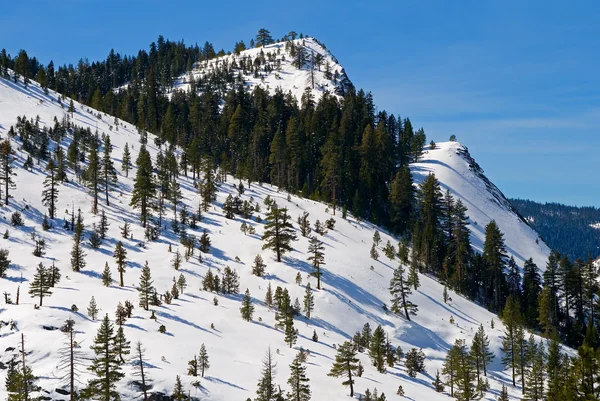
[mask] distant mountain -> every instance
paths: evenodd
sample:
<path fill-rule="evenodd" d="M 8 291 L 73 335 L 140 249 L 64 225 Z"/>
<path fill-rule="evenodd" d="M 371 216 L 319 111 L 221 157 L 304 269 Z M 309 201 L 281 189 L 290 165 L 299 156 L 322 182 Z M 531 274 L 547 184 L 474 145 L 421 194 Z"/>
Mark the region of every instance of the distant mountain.
<path fill-rule="evenodd" d="M 569 206 L 557 203 L 540 203 L 528 200 L 516 199 L 511 199 L 512 204 L 526 220 L 543 238 L 546 243 L 553 249 L 568 255 L 570 259 L 591 257 L 596 259 L 600 254 L 600 209 L 595 207 L 583 207 Z"/>

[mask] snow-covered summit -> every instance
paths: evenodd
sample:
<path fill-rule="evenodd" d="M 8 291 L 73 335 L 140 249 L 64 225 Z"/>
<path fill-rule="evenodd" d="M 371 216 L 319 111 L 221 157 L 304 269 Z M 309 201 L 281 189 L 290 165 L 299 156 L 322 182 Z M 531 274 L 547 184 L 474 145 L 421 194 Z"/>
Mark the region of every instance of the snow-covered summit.
<path fill-rule="evenodd" d="M 495 220 L 500 229 L 504 233 L 508 254 L 513 257 L 521 267 L 526 259 L 532 258 L 540 269 L 544 270 L 550 250 L 538 233 L 529 226 L 504 195 L 484 174 L 483 170 L 469 153 L 467 147 L 457 142 L 436 143 L 435 149 L 428 148 L 418 162 L 410 166 L 416 184 L 421 182 L 432 172 L 440 182 L 443 191 L 449 190 L 455 199 L 460 199 L 468 209 L 467 214 L 470 219 L 471 239 L 473 247 L 482 252 L 485 238 L 485 227 L 491 220 Z"/>
<path fill-rule="evenodd" d="M 235 84 L 243 83 L 251 91 L 256 87 L 260 87 L 272 94 L 279 88 L 285 95 L 290 91 L 300 104 L 303 93 L 308 87 L 316 102 L 325 92 L 341 97 L 352 85 L 343 68 L 329 50 L 315 38 L 306 37 L 285 42 L 280 42 L 242 51 L 238 54 L 233 54 L 195 63 L 192 71 L 176 79 L 172 90 L 189 90 L 191 81 L 210 81 L 215 74 L 228 74 L 229 87 Z M 304 56 L 302 61 L 298 56 L 301 52 Z"/>

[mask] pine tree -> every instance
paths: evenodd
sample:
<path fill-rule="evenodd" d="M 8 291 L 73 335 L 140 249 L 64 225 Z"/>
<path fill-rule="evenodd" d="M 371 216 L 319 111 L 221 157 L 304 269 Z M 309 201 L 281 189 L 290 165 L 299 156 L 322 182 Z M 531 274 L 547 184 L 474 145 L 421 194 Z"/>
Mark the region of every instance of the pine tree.
<path fill-rule="evenodd" d="M 177 280 L 177 286 L 179 289 L 179 291 L 182 295 L 184 292 L 185 288 L 187 288 L 187 281 L 184 275 L 182 274 L 180 274 Z"/>
<path fill-rule="evenodd" d="M 200 252 L 204 253 L 208 253 L 210 250 L 211 245 L 211 241 L 207 231 L 208 230 L 204 229 L 200 239 L 199 242 L 199 248 Z"/>
<path fill-rule="evenodd" d="M 258 383 L 257 394 L 255 401 L 276 401 L 276 396 L 277 392 L 275 383 L 274 382 L 276 371 L 276 364 L 273 360 L 272 354 L 269 348 L 262 363 L 261 377 Z"/>
<path fill-rule="evenodd" d="M 104 139 L 103 148 L 103 154 L 101 168 L 101 172 L 105 194 L 106 200 L 106 204 L 109 205 L 109 193 L 112 187 L 116 186 L 117 180 L 117 172 L 114 166 L 111 156 L 112 146 L 109 135 L 105 135 Z"/>
<path fill-rule="evenodd" d="M 173 392 L 171 396 L 171 398 L 175 401 L 181 401 L 189 399 L 186 395 L 179 375 L 177 375 L 175 384 Z"/>
<path fill-rule="evenodd" d="M 273 303 L 273 298 L 271 284 L 269 281 L 265 297 L 265 304 L 270 308 L 272 307 Z"/>
<path fill-rule="evenodd" d="M 391 309 L 392 313 L 399 314 L 404 312 L 405 318 L 410 321 L 410 315 L 415 315 L 418 309 L 417 306 L 408 299 L 412 292 L 408 283 L 404 281 L 404 269 L 402 265 L 399 265 L 399 267 L 395 269 L 393 276 L 390 282 L 390 292 L 392 296 L 392 304 Z"/>
<path fill-rule="evenodd" d="M 286 208 L 279 208 L 276 203 L 273 203 L 270 210 L 267 214 L 267 221 L 262 239 L 265 243 L 261 249 L 272 249 L 276 254 L 278 262 L 281 262 L 281 256 L 286 253 L 292 250 L 291 243 L 297 239 Z"/>
<path fill-rule="evenodd" d="M 151 277 L 151 272 L 147 261 L 142 269 L 140 279 L 140 283 L 137 289 L 139 293 L 139 305 L 148 311 L 151 298 L 151 296 L 155 291 L 153 284 L 153 281 Z"/>
<path fill-rule="evenodd" d="M 290 376 L 287 382 L 290 387 L 290 390 L 287 395 L 287 401 L 309 401 L 311 397 L 311 391 L 308 383 L 309 381 L 308 377 L 306 377 L 306 367 L 302 363 L 303 354 L 299 353 L 290 365 Z"/>
<path fill-rule="evenodd" d="M 144 145 L 142 145 L 136 163 L 138 168 L 137 169 L 130 205 L 140 209 L 140 219 L 144 227 L 147 227 L 147 222 L 150 216 L 150 212 L 155 194 L 156 188 L 153 176 L 153 171 L 151 158 L 149 153 Z"/>
<path fill-rule="evenodd" d="M 503 301 L 506 295 L 506 286 L 505 270 L 506 262 L 506 249 L 504 243 L 504 238 L 502 233 L 493 219 L 486 227 L 486 231 L 483 254 L 483 258 L 489 270 L 487 277 L 487 291 L 486 302 L 490 302 L 492 311 L 499 311 L 503 306 Z"/>
<path fill-rule="evenodd" d="M 311 232 L 310 223 L 308 219 L 309 215 L 309 213 L 305 212 L 304 211 L 302 217 L 298 217 L 298 222 L 300 229 L 301 235 L 304 237 L 309 237 L 309 236 Z"/>
<path fill-rule="evenodd" d="M 60 378 L 61 382 L 69 385 L 70 401 L 75 401 L 77 397 L 76 383 L 80 383 L 79 377 L 82 373 L 81 369 L 83 366 L 83 357 L 82 352 L 77 348 L 78 342 L 76 339 L 75 321 L 69 318 L 60 329 L 67 339 L 65 345 L 59 349 L 60 358 L 56 367 L 59 372 L 64 372 Z"/>
<path fill-rule="evenodd" d="M 9 139 L 6 139 L 0 143 L 0 181 L 4 181 L 4 192 L 5 204 L 9 206 L 9 200 L 12 196 L 10 195 L 9 191 L 16 188 L 16 184 L 12 177 L 16 175 L 13 169 L 13 163 L 16 159 L 15 156 L 16 154 L 12 147 Z"/>
<path fill-rule="evenodd" d="M 145 361 L 145 350 L 142 346 L 141 342 L 139 340 L 135 346 L 135 351 L 134 370 L 133 375 L 139 378 L 137 385 L 141 396 L 144 401 L 149 400 L 148 391 L 152 388 L 150 380 L 145 369 L 146 362 Z"/>
<path fill-rule="evenodd" d="M 312 262 L 313 271 L 309 274 L 312 276 L 317 278 L 317 289 L 321 290 L 321 278 L 322 274 L 321 270 L 321 266 L 325 264 L 324 259 L 324 247 L 323 242 L 319 240 L 317 236 L 312 236 L 310 240 L 308 252 L 309 254 L 308 260 Z"/>
<path fill-rule="evenodd" d="M 538 311 L 537 321 L 543 329 L 544 337 L 548 339 L 552 326 L 553 328 L 552 298 L 549 287 L 544 287 L 539 294 L 538 303 Z"/>
<path fill-rule="evenodd" d="M 487 378 L 487 365 L 496 357 L 490 350 L 489 343 L 490 345 L 489 339 L 486 333 L 482 324 L 481 324 L 476 333 L 473 339 L 472 347 L 470 352 L 475 364 L 478 380 L 479 381 L 481 371 L 481 367 L 483 369 L 483 373 Z"/>
<path fill-rule="evenodd" d="M 98 149 L 99 145 L 97 139 L 93 138 L 90 142 L 90 150 L 87 169 L 85 171 L 84 176 L 88 186 L 92 192 L 92 213 L 97 214 L 98 210 L 98 196 L 101 184 L 100 179 L 100 161 L 98 153 Z"/>
<path fill-rule="evenodd" d="M 242 302 L 242 305 L 240 309 L 241 314 L 243 319 L 247 321 L 251 321 L 252 319 L 253 314 L 254 310 L 254 306 L 252 304 L 252 300 L 250 296 L 250 293 L 248 289 L 246 289 Z"/>
<path fill-rule="evenodd" d="M 39 379 L 33 374 L 31 367 L 27 366 L 25 362 L 25 355 L 24 336 L 22 333 L 21 338 L 21 345 L 22 363 L 20 369 L 16 368 L 17 363 L 12 360 L 9 364 L 6 379 L 6 389 L 8 393 L 8 401 L 22 401 L 37 400 L 38 398 L 31 397 L 31 393 L 39 390 L 39 389 L 35 382 Z"/>
<path fill-rule="evenodd" d="M 506 385 L 503 384 L 500 394 L 497 399 L 497 401 L 510 401 L 509 394 L 508 396 L 508 391 Z"/>
<path fill-rule="evenodd" d="M 131 153 L 130 155 L 129 146 L 127 142 L 124 147 L 121 164 L 122 171 L 126 171 L 125 172 L 126 177 L 128 177 L 128 173 L 132 166 Z"/>
<path fill-rule="evenodd" d="M 437 372 L 436 370 L 436 374 L 434 382 L 432 382 L 432 384 L 436 392 L 440 393 L 444 391 L 445 387 L 444 383 L 441 381 L 439 369 Z"/>
<path fill-rule="evenodd" d="M 210 368 L 209 357 L 206 348 L 204 344 L 202 344 L 198 355 L 198 365 L 201 372 L 201 376 L 204 377 L 205 371 L 209 369 Z"/>
<path fill-rule="evenodd" d="M 309 319 L 311 318 L 312 312 L 314 309 L 315 302 L 314 301 L 314 296 L 311 288 L 310 283 L 307 283 L 305 290 L 305 294 L 303 304 L 304 302 L 304 310 L 306 318 Z"/>
<path fill-rule="evenodd" d="M 456 381 L 456 390 L 455 394 L 458 401 L 468 401 L 476 399 L 477 395 L 475 391 L 475 375 L 473 367 L 472 360 L 469 355 L 465 341 L 460 339 L 457 339 L 453 348 L 455 348 L 457 372 Z"/>
<path fill-rule="evenodd" d="M 551 338 L 550 344 L 548 349 L 548 353 L 545 370 L 547 373 L 548 380 L 546 397 L 548 401 L 561 401 L 561 391 L 567 377 L 563 377 L 562 371 L 565 367 L 562 362 L 560 339 L 557 330 L 553 328 L 550 338 Z"/>
<path fill-rule="evenodd" d="M 376 367 L 377 371 L 381 373 L 385 372 L 386 341 L 386 335 L 381 325 L 377 325 L 379 326 L 374 330 L 373 335 L 370 342 L 369 349 L 369 355 L 371 359 L 373 366 Z"/>
<path fill-rule="evenodd" d="M 39 298 L 39 306 L 42 306 L 43 298 L 52 295 L 52 291 L 51 290 L 49 273 L 42 263 L 39 263 L 35 273 L 33 279 L 30 284 L 29 294 L 34 298 Z"/>
<path fill-rule="evenodd" d="M 97 316 L 99 312 L 94 296 L 92 296 L 92 297 L 87 308 L 87 313 L 90 318 L 94 321 L 95 321 Z"/>
<path fill-rule="evenodd" d="M 411 174 L 408 165 L 401 167 L 392 181 L 390 191 L 390 219 L 392 223 L 394 232 L 399 235 L 403 236 L 410 233 L 411 221 L 413 217 L 414 193 L 414 188 Z"/>
<path fill-rule="evenodd" d="M 347 341 L 338 347 L 338 348 L 334 363 L 328 375 L 334 377 L 342 377 L 346 379 L 341 384 L 345 386 L 350 386 L 350 397 L 354 397 L 354 383 L 353 374 L 356 375 L 358 371 L 358 360 L 356 357 L 356 352 L 352 343 Z"/>
<path fill-rule="evenodd" d="M 505 327 L 502 346 L 503 354 L 502 362 L 505 368 L 510 368 L 512 371 L 512 375 L 513 387 L 516 386 L 516 374 L 518 366 L 519 357 L 518 348 L 518 332 L 521 322 L 520 306 L 518 300 L 511 295 L 507 300 L 502 315 L 502 319 Z"/>
<path fill-rule="evenodd" d="M 290 349 L 296 343 L 298 335 L 294 326 L 294 313 L 293 309 L 289 303 L 285 306 L 284 317 L 284 324 L 285 342 L 289 345 Z M 289 302 L 289 296 L 288 299 Z"/>
<path fill-rule="evenodd" d="M 214 173 L 210 161 L 206 160 L 203 166 L 204 174 L 203 181 L 199 188 L 200 193 L 202 201 L 201 207 L 204 212 L 207 212 L 209 207 L 210 203 L 216 199 L 217 186 L 216 188 Z"/>
<path fill-rule="evenodd" d="M 90 347 L 93 351 L 95 356 L 89 369 L 95 377 L 88 382 L 88 386 L 84 393 L 86 396 L 105 401 L 109 401 L 120 398 L 116 390 L 116 384 L 125 376 L 121 369 L 122 364 L 119 358 L 114 327 L 106 314 L 103 320 L 94 339 L 94 344 Z"/>
<path fill-rule="evenodd" d="M 406 353 L 405 366 L 407 370 L 408 375 L 413 378 L 416 377 L 417 373 L 425 371 L 425 366 L 424 364 L 425 356 L 422 350 L 420 350 L 413 348 Z"/>
<path fill-rule="evenodd" d="M 252 274 L 257 275 L 255 276 L 262 277 L 264 274 L 266 265 L 265 265 L 261 256 L 262 255 L 256 255 L 252 269 Z"/>
<path fill-rule="evenodd" d="M 80 208 L 77 215 L 73 238 L 73 245 L 71 253 L 71 266 L 74 271 L 78 272 L 82 270 L 86 265 L 85 254 L 82 247 L 83 232 L 84 228 L 83 223 L 83 219 Z"/>
<path fill-rule="evenodd" d="M 48 212 L 51 219 L 54 219 L 56 211 L 56 204 L 58 200 L 58 182 L 56 174 L 56 166 L 51 158 L 46 167 L 47 175 L 43 182 L 44 189 L 42 192 L 42 204 L 48 207 Z"/>
<path fill-rule="evenodd" d="M 181 266 L 182 262 L 182 258 L 180 253 L 179 250 L 177 250 L 171 262 L 172 265 L 175 270 L 179 270 Z"/>
<path fill-rule="evenodd" d="M 123 287 L 124 285 L 124 276 L 126 265 L 126 258 L 127 252 L 123 245 L 123 244 L 120 240 L 116 246 L 113 256 L 115 258 L 118 270 L 120 277 L 120 286 Z"/>
<path fill-rule="evenodd" d="M 111 285 L 112 281 L 112 275 L 107 261 L 105 264 L 105 266 L 102 275 L 102 281 L 104 286 L 108 287 Z"/>
<path fill-rule="evenodd" d="M 117 330 L 115 338 L 115 347 L 120 361 L 122 365 L 126 362 L 124 357 L 130 354 L 131 347 L 130 346 L 130 342 L 126 340 L 126 338 L 124 334 L 123 327 L 120 325 Z"/>
<path fill-rule="evenodd" d="M 524 399 L 532 401 L 541 401 L 546 400 L 545 395 L 545 359 L 546 357 L 543 343 L 540 340 L 540 343 L 536 345 L 534 344 L 529 351 L 531 355 L 529 369 L 527 370 L 526 381 L 527 384 L 524 393 Z"/>

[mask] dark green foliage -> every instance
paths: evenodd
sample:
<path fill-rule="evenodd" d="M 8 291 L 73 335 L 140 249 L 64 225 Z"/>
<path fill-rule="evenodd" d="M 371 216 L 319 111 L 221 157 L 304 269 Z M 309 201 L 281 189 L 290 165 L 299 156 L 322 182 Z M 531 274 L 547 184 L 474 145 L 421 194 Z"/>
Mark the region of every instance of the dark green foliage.
<path fill-rule="evenodd" d="M 321 290 L 321 277 L 322 275 L 321 266 L 325 264 L 324 259 L 324 246 L 323 242 L 319 240 L 317 236 L 312 236 L 310 240 L 308 252 L 309 254 L 308 260 L 312 263 L 313 270 L 310 275 L 317 278 L 317 289 Z"/>
<path fill-rule="evenodd" d="M 141 146 L 136 162 L 137 166 L 137 170 L 130 205 L 140 209 L 140 219 L 144 227 L 146 227 L 149 218 L 153 207 L 153 201 L 155 196 L 156 186 L 154 180 L 152 163 L 150 155 L 145 146 Z"/>
<path fill-rule="evenodd" d="M 416 315 L 418 309 L 416 305 L 409 300 L 409 296 L 413 293 L 412 292 L 408 283 L 404 278 L 404 269 L 402 265 L 398 265 L 400 266 L 394 270 L 393 278 L 391 279 L 389 288 L 392 298 L 392 302 L 391 309 L 392 313 L 399 314 L 403 313 L 406 319 L 410 321 L 410 315 Z"/>
<path fill-rule="evenodd" d="M 308 383 L 309 380 L 306 376 L 306 368 L 302 362 L 302 350 L 294 359 L 290 366 L 290 375 L 287 382 L 290 387 L 290 390 L 287 395 L 287 399 L 290 401 L 309 401 L 311 397 L 311 391 Z"/>
<path fill-rule="evenodd" d="M 252 269 L 252 273 L 258 277 L 262 277 L 264 274 L 266 265 L 265 265 L 261 256 L 262 255 L 257 255 L 254 260 L 254 263 Z"/>
<path fill-rule="evenodd" d="M 39 298 L 39 306 L 42 306 L 43 302 L 43 298 L 52 295 L 51 287 L 50 274 L 49 270 L 45 268 L 41 261 L 38 266 L 34 275 L 33 279 L 30 284 L 29 294 L 34 298 Z"/>
<path fill-rule="evenodd" d="M 276 370 L 276 364 L 273 360 L 273 356 L 269 348 L 262 362 L 261 377 L 258 383 L 257 394 L 255 401 L 275 401 L 277 392 L 275 382 L 274 382 Z"/>
<path fill-rule="evenodd" d="M 265 226 L 265 230 L 262 238 L 265 243 L 261 249 L 271 249 L 276 253 L 277 261 L 281 262 L 282 255 L 292 250 L 291 242 L 297 239 L 286 208 L 279 208 L 276 203 L 274 203 L 267 214 L 267 222 Z"/>
<path fill-rule="evenodd" d="M 0 249 L 0 278 L 4 278 L 5 277 L 11 262 L 9 258 L 8 260 L 9 255 L 9 251 L 6 249 Z"/>
<path fill-rule="evenodd" d="M 124 247 L 121 241 L 119 241 L 116 246 L 113 256 L 115 258 L 118 270 L 120 277 L 120 286 L 123 287 L 124 285 L 124 276 L 126 265 L 126 259 L 127 251 Z"/>
<path fill-rule="evenodd" d="M 369 346 L 369 355 L 371 359 L 373 366 L 381 373 L 385 372 L 386 343 L 386 335 L 381 325 L 379 325 L 373 333 Z"/>
<path fill-rule="evenodd" d="M 425 357 L 423 351 L 415 348 L 413 348 L 406 353 L 405 366 L 410 377 L 416 377 L 417 373 L 425 371 L 425 363 L 424 365 Z"/>
<path fill-rule="evenodd" d="M 118 344 L 113 325 L 110 321 L 107 314 L 105 315 L 93 343 L 90 347 L 96 356 L 92 360 L 91 366 L 88 369 L 95 377 L 88 382 L 88 386 L 84 392 L 85 396 L 91 397 L 105 401 L 109 401 L 120 398 L 116 390 L 116 383 L 126 376 L 121 369 L 122 363 L 120 359 Z"/>
<path fill-rule="evenodd" d="M 250 293 L 248 289 L 246 289 L 245 294 L 242 300 L 242 305 L 240 309 L 241 314 L 243 319 L 247 321 L 251 321 L 252 319 L 253 314 L 254 310 L 254 306 L 252 304 L 252 300 L 250 296 Z"/>
<path fill-rule="evenodd" d="M 48 207 L 49 215 L 51 219 L 54 219 L 56 211 L 56 203 L 58 199 L 58 185 L 59 185 L 56 173 L 56 166 L 53 160 L 50 159 L 46 167 L 47 175 L 44 181 L 44 189 L 42 192 L 42 204 Z"/>
<path fill-rule="evenodd" d="M 338 348 L 334 363 L 328 375 L 334 377 L 341 377 L 345 379 L 342 383 L 345 386 L 350 386 L 350 397 L 354 397 L 354 382 L 353 375 L 357 375 L 359 365 L 356 356 L 356 352 L 352 343 L 347 341 L 338 347 Z"/>
<path fill-rule="evenodd" d="M 147 260 L 141 272 L 139 287 L 138 285 L 137 289 L 139 294 L 139 305 L 148 311 L 150 302 L 151 296 L 155 291 L 153 284 L 153 281 L 151 277 L 151 273 Z"/>

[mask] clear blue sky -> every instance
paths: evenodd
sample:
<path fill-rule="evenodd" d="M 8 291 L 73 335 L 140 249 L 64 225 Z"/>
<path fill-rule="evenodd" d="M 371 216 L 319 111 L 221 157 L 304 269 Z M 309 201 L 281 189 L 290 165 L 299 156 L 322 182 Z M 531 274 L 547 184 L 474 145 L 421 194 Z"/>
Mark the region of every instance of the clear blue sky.
<path fill-rule="evenodd" d="M 372 92 L 378 107 L 411 118 L 414 125 L 423 126 L 429 137 L 439 142 L 454 134 L 466 145 L 490 178 L 509 196 L 582 205 L 600 205 L 600 156 L 600 3 L 593 1 L 481 1 L 477 0 L 399 1 L 236 1 L 75 0 L 43 1 L 20 0 L 4 7 L 0 15 L 0 45 L 14 54 L 22 47 L 43 62 L 74 63 L 85 56 L 91 61 L 105 58 L 111 48 L 123 54 L 131 54 L 145 48 L 161 34 L 169 39 L 201 44 L 208 40 L 218 48 L 231 49 L 235 41 L 250 39 L 260 27 L 266 27 L 276 38 L 291 30 L 307 33 L 322 40 L 339 60 L 356 86 Z"/>

